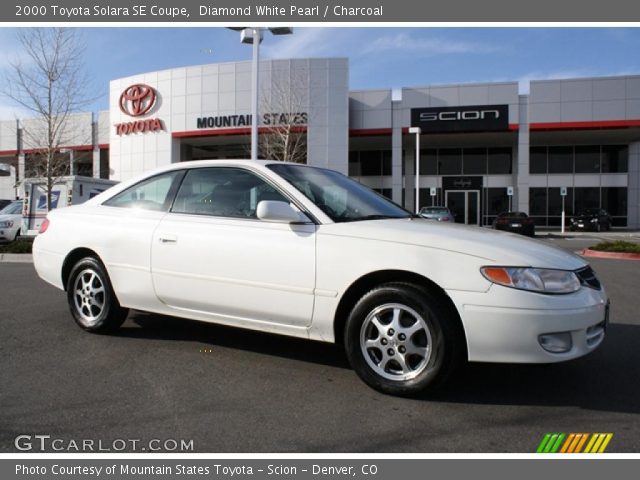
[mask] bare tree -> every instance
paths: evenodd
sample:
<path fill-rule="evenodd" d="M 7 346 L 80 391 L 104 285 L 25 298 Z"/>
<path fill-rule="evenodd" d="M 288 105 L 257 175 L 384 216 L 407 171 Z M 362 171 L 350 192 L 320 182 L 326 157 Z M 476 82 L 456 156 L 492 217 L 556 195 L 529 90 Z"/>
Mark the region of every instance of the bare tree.
<path fill-rule="evenodd" d="M 78 138 L 78 130 L 69 127 L 70 115 L 88 105 L 93 99 L 88 97 L 88 83 L 82 60 L 84 50 L 77 30 L 66 28 L 33 28 L 18 30 L 17 38 L 23 50 L 23 55 L 11 63 L 1 91 L 24 109 L 32 113 L 34 117 L 23 124 L 22 135 L 22 145 L 30 152 L 26 168 L 32 175 L 46 178 L 47 210 L 51 209 L 52 189 L 61 177 L 69 173 L 69 160 L 61 149 L 65 146 L 87 143 L 90 139 Z"/>
<path fill-rule="evenodd" d="M 280 81 L 272 80 L 270 90 L 261 93 L 261 105 L 260 109 L 262 122 L 260 126 L 261 132 L 259 139 L 259 157 L 265 159 L 301 163 L 306 163 L 307 157 L 307 143 L 306 126 L 308 122 L 308 113 L 305 106 L 309 103 L 305 99 L 306 88 L 300 88 L 306 85 L 306 80 L 300 72 L 292 71 L 291 81 Z"/>

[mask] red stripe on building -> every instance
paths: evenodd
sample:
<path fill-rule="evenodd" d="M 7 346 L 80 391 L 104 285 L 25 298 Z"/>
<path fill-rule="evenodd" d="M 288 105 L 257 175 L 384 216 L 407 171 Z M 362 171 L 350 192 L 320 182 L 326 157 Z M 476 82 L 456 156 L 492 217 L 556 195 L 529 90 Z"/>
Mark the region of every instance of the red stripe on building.
<path fill-rule="evenodd" d="M 209 129 L 197 130 L 191 131 L 175 132 L 171 133 L 173 138 L 186 138 L 197 137 L 220 136 L 247 135 L 251 134 L 251 127 L 243 127 L 241 128 L 231 128 Z M 306 126 L 298 126 L 296 127 L 291 127 L 290 131 L 293 133 L 304 133 L 308 130 Z M 277 127 L 272 128 L 270 127 L 259 127 L 257 131 L 261 134 L 269 133 L 272 129 L 277 129 Z"/>
<path fill-rule="evenodd" d="M 566 122 L 535 122 L 530 124 L 530 130 L 574 130 L 597 129 L 615 129 L 640 127 L 640 120 L 602 120 L 600 121 L 588 121 Z"/>

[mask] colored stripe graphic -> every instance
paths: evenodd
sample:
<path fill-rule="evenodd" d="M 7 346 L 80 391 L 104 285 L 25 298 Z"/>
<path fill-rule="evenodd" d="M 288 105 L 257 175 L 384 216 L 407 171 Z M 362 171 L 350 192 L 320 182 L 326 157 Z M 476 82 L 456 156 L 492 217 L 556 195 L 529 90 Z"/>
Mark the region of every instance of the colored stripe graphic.
<path fill-rule="evenodd" d="M 613 433 L 571 433 L 567 435 L 564 433 L 549 433 L 545 434 L 535 453 L 565 453 L 569 454 L 574 453 L 603 453 L 606 449 L 613 436 Z"/>

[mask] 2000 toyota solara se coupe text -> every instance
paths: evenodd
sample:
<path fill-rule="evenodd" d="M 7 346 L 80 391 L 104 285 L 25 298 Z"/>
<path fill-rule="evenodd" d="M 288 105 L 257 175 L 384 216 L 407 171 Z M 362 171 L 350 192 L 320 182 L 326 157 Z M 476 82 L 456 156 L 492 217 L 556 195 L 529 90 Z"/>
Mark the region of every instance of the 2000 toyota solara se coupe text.
<path fill-rule="evenodd" d="M 573 359 L 594 350 L 604 339 L 608 312 L 608 297 L 589 265 L 580 257 L 533 240 L 474 227 L 437 223 L 415 216 L 344 175 L 329 170 L 279 162 L 213 161 L 178 163 L 117 185 L 82 205 L 51 211 L 33 245 L 34 263 L 40 277 L 66 292 L 72 315 L 81 328 L 94 332 L 108 332 L 121 326 L 129 308 L 342 344 L 355 371 L 369 385 L 387 393 L 408 394 L 439 385 L 461 361 L 546 363 Z"/>

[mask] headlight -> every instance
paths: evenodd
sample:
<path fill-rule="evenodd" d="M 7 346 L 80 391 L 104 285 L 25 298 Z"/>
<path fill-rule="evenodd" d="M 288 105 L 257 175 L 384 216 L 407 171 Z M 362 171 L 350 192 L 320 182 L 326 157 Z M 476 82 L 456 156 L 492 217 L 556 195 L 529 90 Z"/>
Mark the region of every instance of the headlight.
<path fill-rule="evenodd" d="M 596 218 L 592 219 L 591 218 L 590 222 L 594 223 L 598 222 L 598 219 Z"/>
<path fill-rule="evenodd" d="M 579 280 L 575 273 L 571 271 L 548 269 L 517 267 L 485 267 L 481 268 L 482 275 L 490 282 L 513 288 L 542 293 L 562 294 L 575 292 L 579 289 L 581 285 Z"/>
<path fill-rule="evenodd" d="M 4 222 L 0 222 L 0 228 L 11 228 L 13 225 L 14 224 L 13 221 L 2 221 Z"/>

